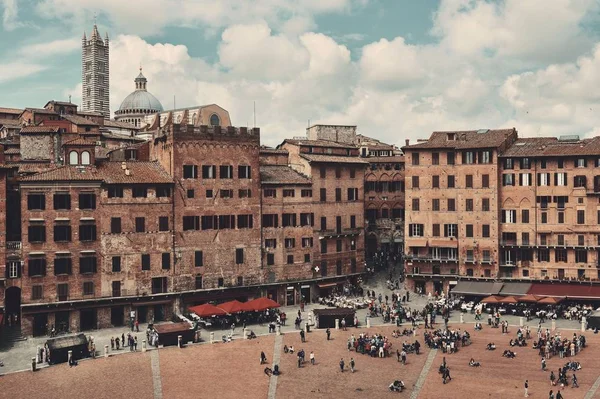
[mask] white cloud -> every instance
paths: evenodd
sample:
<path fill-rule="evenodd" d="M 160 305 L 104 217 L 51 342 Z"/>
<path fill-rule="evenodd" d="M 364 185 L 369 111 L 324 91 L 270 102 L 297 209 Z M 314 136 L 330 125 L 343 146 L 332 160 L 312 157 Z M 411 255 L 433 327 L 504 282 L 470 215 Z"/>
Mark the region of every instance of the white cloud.
<path fill-rule="evenodd" d="M 4 9 L 2 18 L 3 22 L 4 30 L 11 31 L 20 27 L 23 26 L 22 22 L 18 20 L 18 9 L 17 0 L 2 0 L 1 4 Z"/>
<path fill-rule="evenodd" d="M 43 58 L 51 56 L 67 54 L 81 48 L 81 42 L 76 39 L 62 39 L 60 40 L 56 40 L 49 42 L 32 44 L 22 47 L 18 50 L 18 54 L 25 58 Z"/>
<path fill-rule="evenodd" d="M 29 76 L 48 68 L 45 66 L 31 63 L 21 62 L 15 62 L 0 64 L 0 83 L 2 83 L 21 78 Z"/>

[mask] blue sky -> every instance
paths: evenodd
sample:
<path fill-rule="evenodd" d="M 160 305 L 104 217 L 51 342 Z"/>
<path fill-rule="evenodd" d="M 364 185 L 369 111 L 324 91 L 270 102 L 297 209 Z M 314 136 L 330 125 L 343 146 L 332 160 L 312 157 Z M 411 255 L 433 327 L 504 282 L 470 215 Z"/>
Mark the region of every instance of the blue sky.
<path fill-rule="evenodd" d="M 522 136 L 573 134 L 599 135 L 600 97 L 595 89 L 600 85 L 600 6 L 597 0 L 511 0 L 501 1 L 445 0 L 153 0 L 0 0 L 0 93 L 4 93 L 0 107 L 40 107 L 51 99 L 80 101 L 80 39 L 84 30 L 90 33 L 95 13 L 102 36 L 107 31 L 111 39 L 111 107 L 114 111 L 131 90 L 140 62 L 149 81 L 149 89 L 169 109 L 175 96 L 178 107 L 216 102 L 230 111 L 234 125 L 252 124 L 252 103 L 257 103 L 257 120 L 267 144 L 276 144 L 286 137 L 302 135 L 307 122 L 318 123 L 358 124 L 359 132 L 402 145 L 405 139 L 425 138 L 434 130 L 516 127 Z"/>

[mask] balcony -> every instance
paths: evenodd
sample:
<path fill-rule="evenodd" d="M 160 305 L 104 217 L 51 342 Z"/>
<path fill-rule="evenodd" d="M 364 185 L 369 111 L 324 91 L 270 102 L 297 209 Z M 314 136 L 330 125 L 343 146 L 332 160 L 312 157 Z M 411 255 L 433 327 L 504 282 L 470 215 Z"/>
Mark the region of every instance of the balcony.
<path fill-rule="evenodd" d="M 7 241 L 6 244 L 6 249 L 9 251 L 21 251 L 22 249 L 22 242 L 20 241 Z"/>
<path fill-rule="evenodd" d="M 333 230 L 318 230 L 319 235 L 323 238 L 342 237 L 348 237 L 360 235 L 362 228 L 345 228 L 347 229 Z"/>
<path fill-rule="evenodd" d="M 458 259 L 455 257 L 442 256 L 422 255 L 412 255 L 408 254 L 410 255 L 405 255 L 405 259 L 409 261 L 422 262 L 430 262 L 451 263 L 457 263 Z"/>

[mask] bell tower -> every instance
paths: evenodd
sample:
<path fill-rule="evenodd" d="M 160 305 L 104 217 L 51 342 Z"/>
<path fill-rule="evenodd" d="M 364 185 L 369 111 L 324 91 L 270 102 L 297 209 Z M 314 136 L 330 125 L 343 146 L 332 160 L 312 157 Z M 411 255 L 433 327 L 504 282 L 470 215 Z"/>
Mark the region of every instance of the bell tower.
<path fill-rule="evenodd" d="M 109 40 L 107 32 L 103 40 L 100 35 L 95 23 L 89 41 L 84 31 L 82 39 L 82 111 L 102 113 L 105 119 L 110 119 L 109 88 Z"/>

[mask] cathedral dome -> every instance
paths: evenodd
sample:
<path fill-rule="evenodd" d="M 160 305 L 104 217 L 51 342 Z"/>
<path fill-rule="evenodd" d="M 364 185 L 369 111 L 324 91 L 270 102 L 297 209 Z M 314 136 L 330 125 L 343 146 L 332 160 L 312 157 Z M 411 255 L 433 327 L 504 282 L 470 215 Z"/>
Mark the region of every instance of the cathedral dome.
<path fill-rule="evenodd" d="M 127 96 L 120 105 L 119 110 L 122 113 L 131 113 L 135 112 L 150 113 L 154 113 L 163 111 L 163 107 L 157 98 L 149 92 L 144 90 L 136 90 Z"/>

